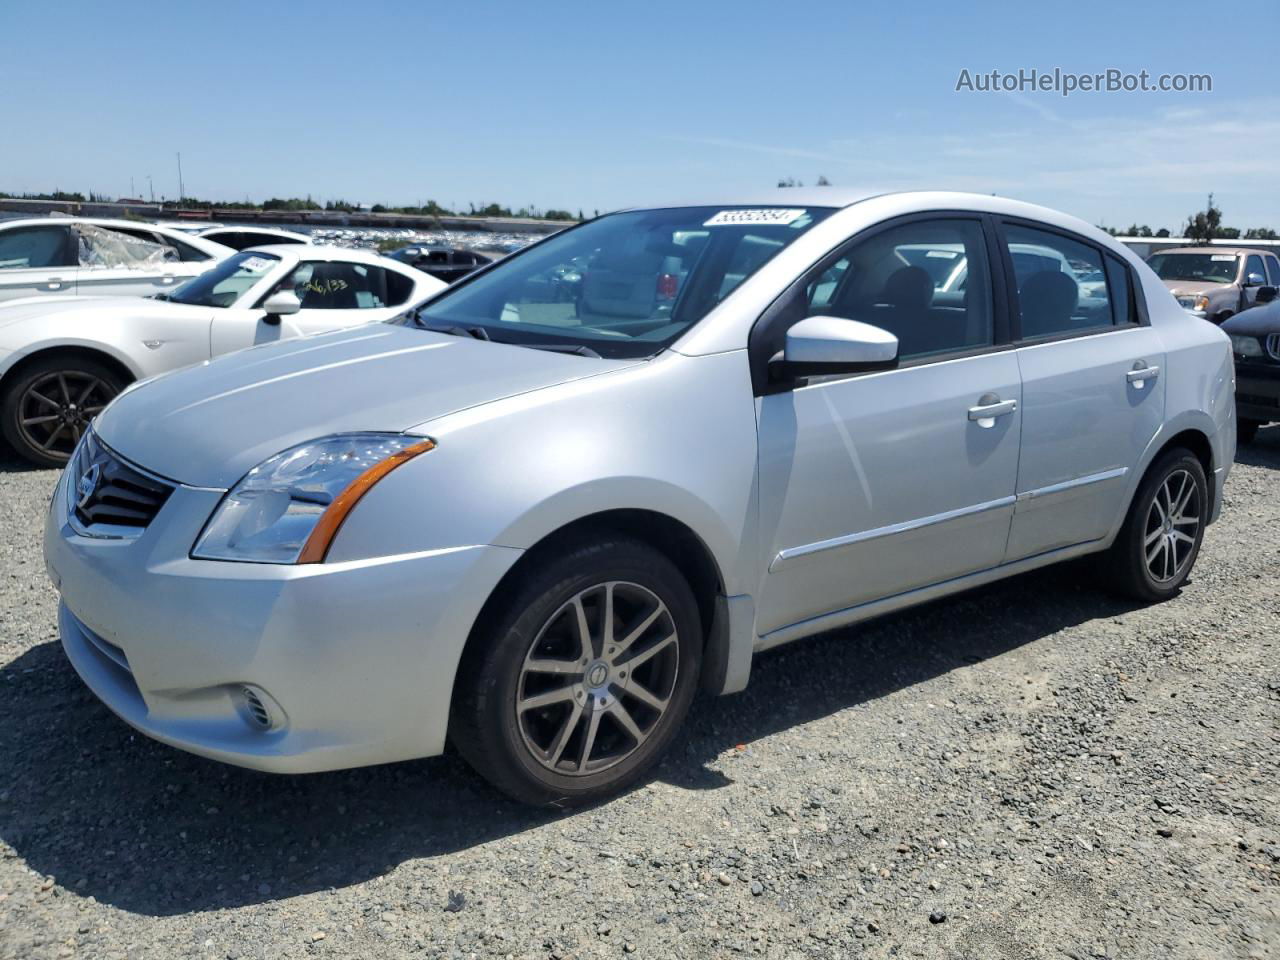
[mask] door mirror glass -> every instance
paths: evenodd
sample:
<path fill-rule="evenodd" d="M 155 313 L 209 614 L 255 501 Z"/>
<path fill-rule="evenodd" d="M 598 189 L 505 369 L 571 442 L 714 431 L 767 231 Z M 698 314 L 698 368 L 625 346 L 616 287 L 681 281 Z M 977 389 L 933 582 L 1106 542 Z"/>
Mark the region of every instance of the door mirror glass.
<path fill-rule="evenodd" d="M 856 320 L 820 315 L 799 320 L 788 329 L 778 371 L 783 376 L 800 376 L 862 372 L 872 370 L 890 369 L 897 366 L 899 343 L 895 335 L 881 328 Z"/>
<path fill-rule="evenodd" d="M 281 290 L 271 295 L 263 304 L 263 308 L 269 317 L 277 317 L 295 314 L 301 309 L 301 302 L 295 293 L 291 290 Z"/>
<path fill-rule="evenodd" d="M 1265 279 L 1262 274 L 1255 272 L 1251 272 L 1246 275 L 1245 286 L 1249 287 L 1260 286 L 1265 283 Z"/>

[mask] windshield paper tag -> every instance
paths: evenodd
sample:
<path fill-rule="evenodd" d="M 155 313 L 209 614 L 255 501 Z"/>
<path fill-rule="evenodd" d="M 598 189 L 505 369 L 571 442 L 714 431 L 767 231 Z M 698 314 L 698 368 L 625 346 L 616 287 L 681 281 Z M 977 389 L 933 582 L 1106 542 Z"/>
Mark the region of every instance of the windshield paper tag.
<path fill-rule="evenodd" d="M 720 211 L 704 223 L 705 227 L 718 226 L 751 225 L 789 225 L 806 213 L 805 209 L 763 208 L 761 209 L 745 209 Z"/>
<path fill-rule="evenodd" d="M 1235 261 L 1235 255 L 1211 255 L 1211 261 Z"/>
<path fill-rule="evenodd" d="M 259 257 L 250 257 L 241 262 L 240 269 L 250 272 L 260 272 L 268 268 L 272 265 L 273 261 L 271 260 Z"/>

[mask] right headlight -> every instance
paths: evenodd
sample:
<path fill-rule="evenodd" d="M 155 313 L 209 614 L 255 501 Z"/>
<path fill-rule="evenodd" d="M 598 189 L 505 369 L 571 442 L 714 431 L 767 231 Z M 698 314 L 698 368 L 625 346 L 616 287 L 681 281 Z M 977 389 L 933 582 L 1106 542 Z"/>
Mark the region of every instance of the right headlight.
<path fill-rule="evenodd" d="M 435 447 L 431 439 L 396 434 L 358 433 L 332 436 L 311 441 L 278 453 L 253 469 L 223 498 L 192 550 L 193 558 L 268 563 L 315 563 L 323 561 L 334 536 L 353 507 L 377 481 L 404 462 Z"/>
<path fill-rule="evenodd" d="M 1233 351 L 1236 355 L 1248 357 L 1259 357 L 1263 355 L 1263 350 L 1260 341 L 1254 337 L 1230 334 Z"/>

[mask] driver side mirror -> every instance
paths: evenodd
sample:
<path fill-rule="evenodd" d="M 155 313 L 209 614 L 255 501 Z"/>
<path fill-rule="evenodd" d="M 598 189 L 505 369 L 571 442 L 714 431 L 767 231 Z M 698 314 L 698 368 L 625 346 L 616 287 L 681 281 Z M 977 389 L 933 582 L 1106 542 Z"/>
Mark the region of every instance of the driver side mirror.
<path fill-rule="evenodd" d="M 280 290 L 268 297 L 261 306 L 266 312 L 265 322 L 278 325 L 281 317 L 298 313 L 301 308 L 301 302 L 295 293 L 291 290 Z"/>
<path fill-rule="evenodd" d="M 811 316 L 797 322 L 787 331 L 785 349 L 770 362 L 770 372 L 777 380 L 827 374 L 845 374 L 892 369 L 897 366 L 899 345 L 897 337 L 881 328 L 856 320 L 827 316 Z"/>
<path fill-rule="evenodd" d="M 1265 282 L 1265 279 L 1260 273 L 1252 272 L 1247 274 L 1244 285 L 1248 287 L 1262 286 Z"/>

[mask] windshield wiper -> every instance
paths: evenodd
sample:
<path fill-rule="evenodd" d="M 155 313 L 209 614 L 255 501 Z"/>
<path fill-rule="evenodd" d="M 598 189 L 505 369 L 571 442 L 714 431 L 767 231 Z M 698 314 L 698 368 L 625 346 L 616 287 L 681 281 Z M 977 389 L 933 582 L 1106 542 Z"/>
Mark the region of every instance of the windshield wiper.
<path fill-rule="evenodd" d="M 486 329 L 482 327 L 469 327 L 461 325 L 433 325 L 425 323 L 415 315 L 415 323 L 422 328 L 431 332 L 435 332 L 462 337 L 468 337 L 484 341 L 492 341 L 491 337 Z"/>
<path fill-rule="evenodd" d="M 515 345 L 541 350 L 577 355 L 597 359 L 603 359 L 601 354 L 588 346 L 580 344 L 564 344 L 519 342 Z"/>

